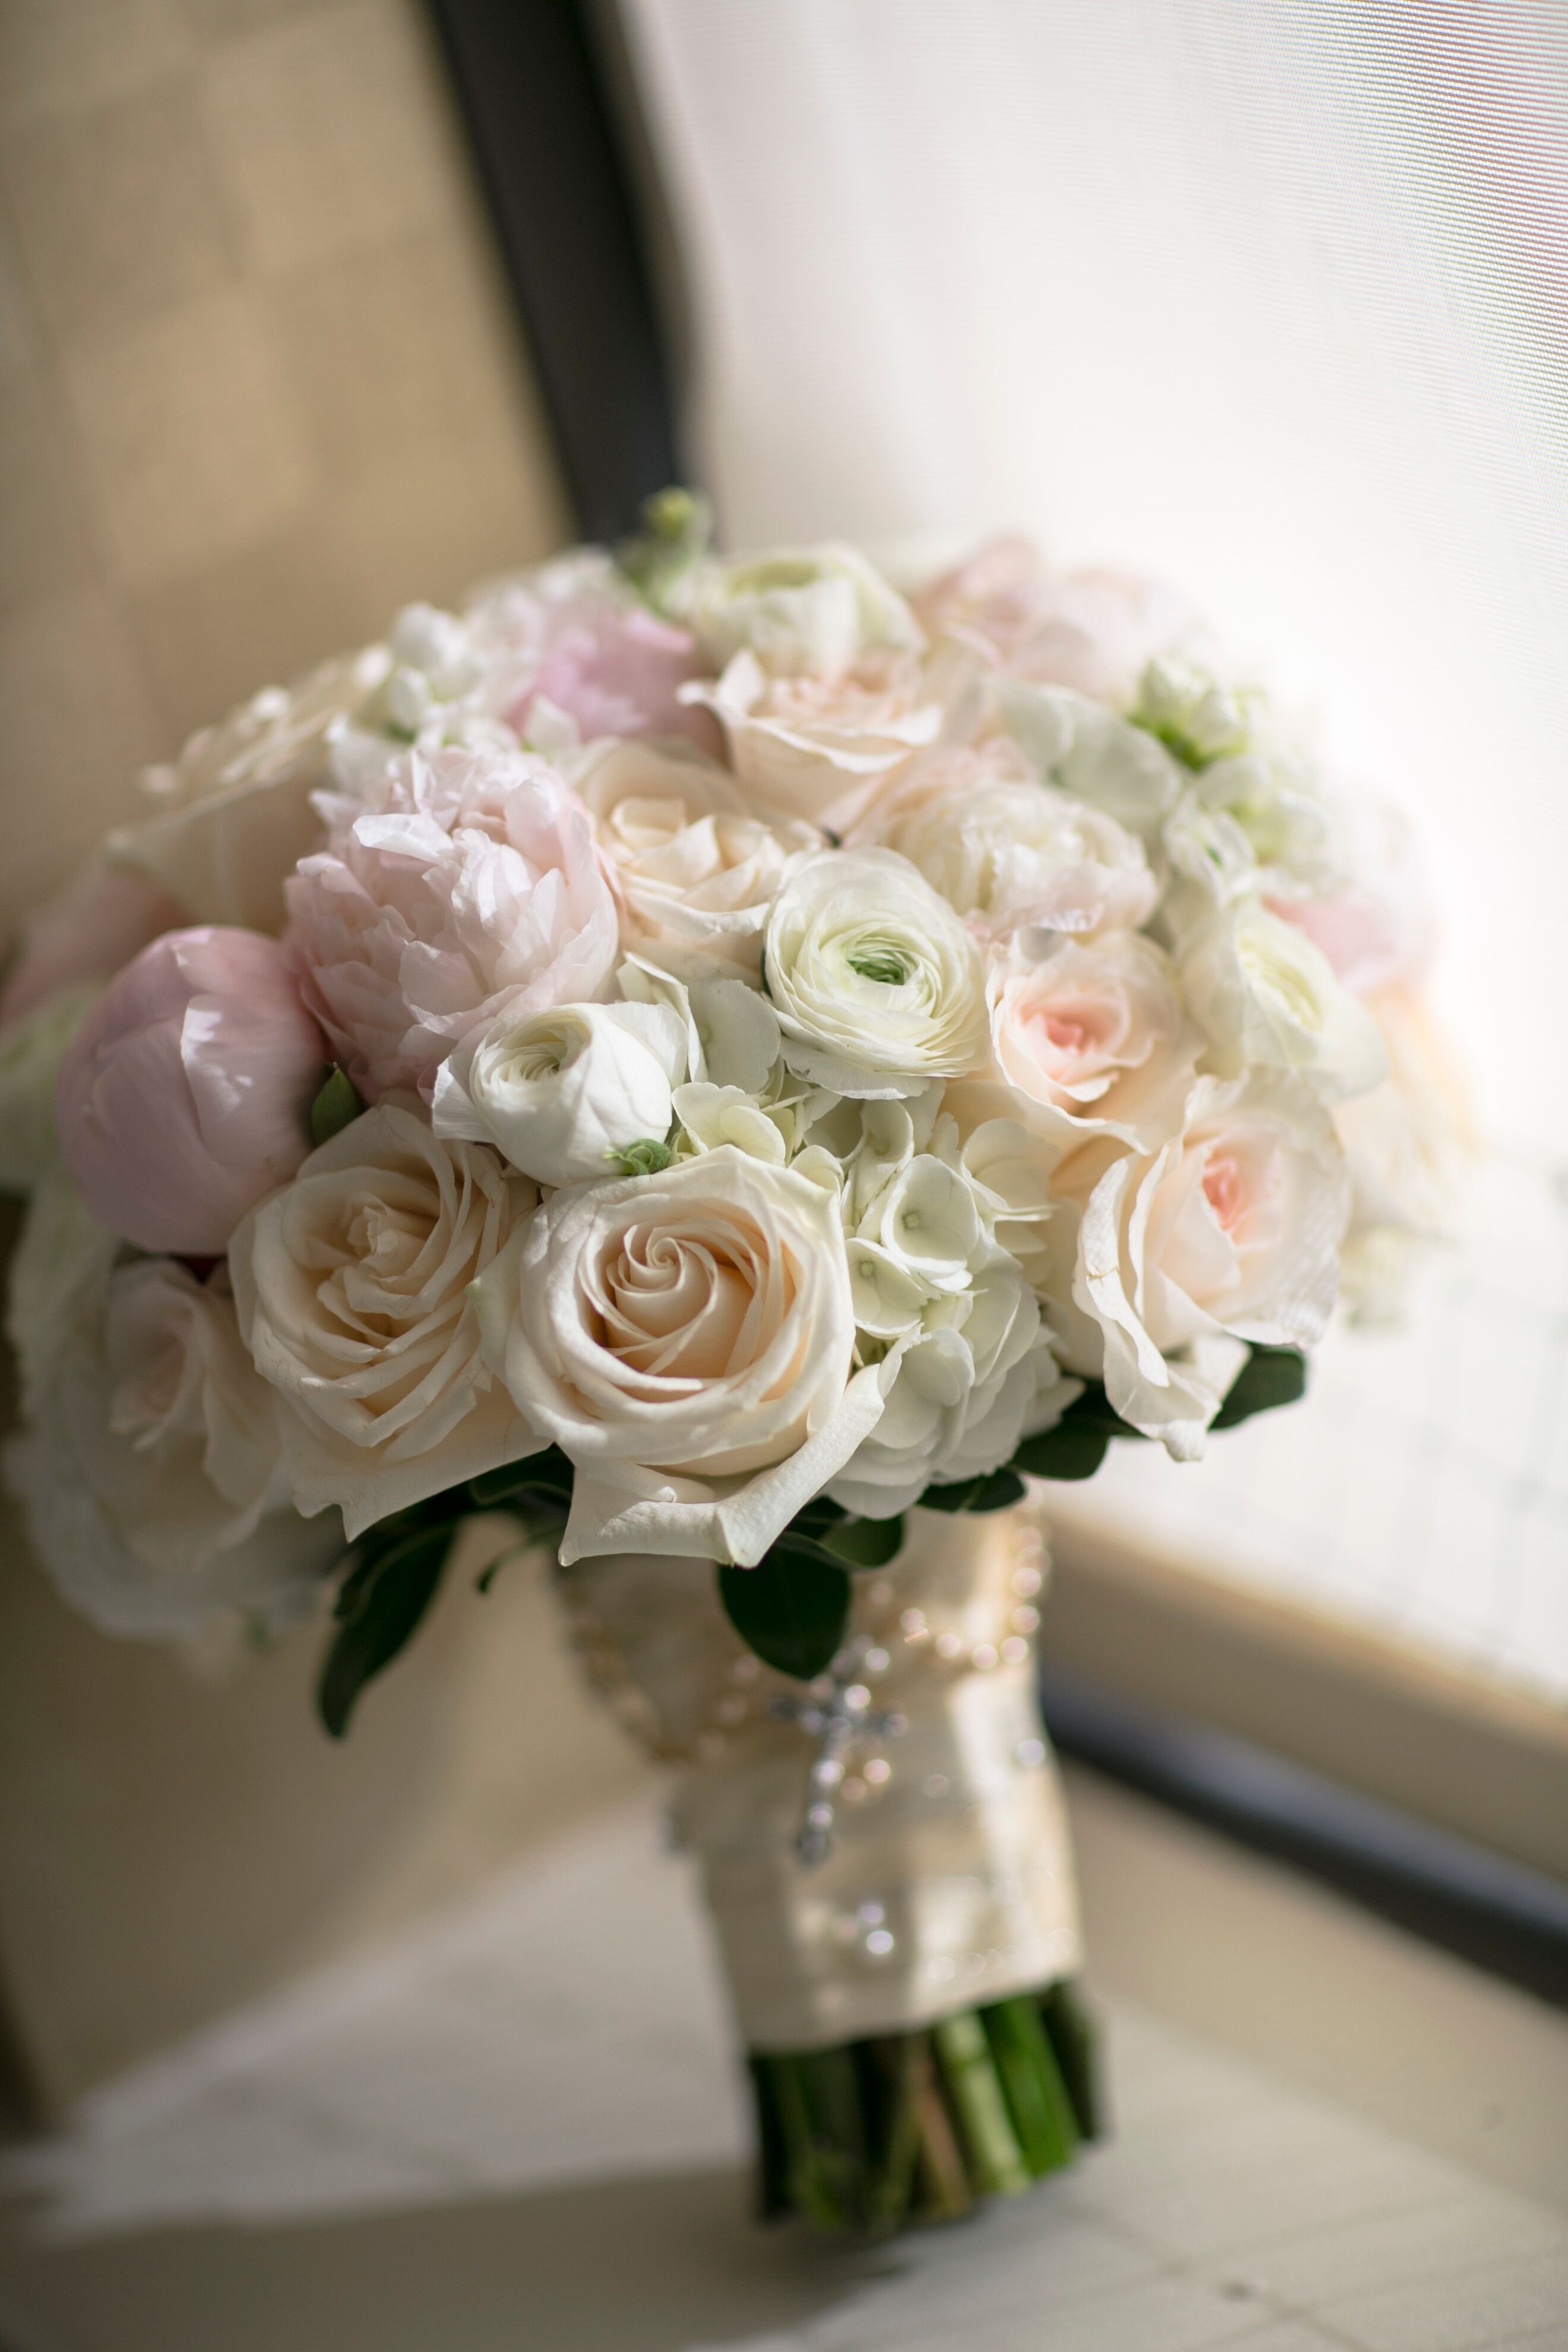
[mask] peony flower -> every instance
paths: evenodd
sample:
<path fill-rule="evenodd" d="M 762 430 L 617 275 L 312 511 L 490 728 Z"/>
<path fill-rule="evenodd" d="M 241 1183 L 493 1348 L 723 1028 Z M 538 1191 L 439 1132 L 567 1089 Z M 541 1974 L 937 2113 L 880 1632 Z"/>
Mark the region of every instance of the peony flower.
<path fill-rule="evenodd" d="M 309 1111 L 328 1062 L 321 1034 L 305 1009 L 280 947 L 263 934 L 208 926 L 163 935 L 126 967 L 87 1014 L 65 1055 L 55 1096 L 59 1149 L 89 1209 L 106 1226 L 146 1251 L 218 1255 L 247 1210 L 292 1174 L 310 1150 Z"/>
<path fill-rule="evenodd" d="M 507 1168 L 487 1146 L 439 1140 L 408 1105 L 389 1101 L 363 1115 L 312 1154 L 293 1183 L 261 1205 L 237 1232 L 228 1256 L 241 1332 L 259 1370 L 285 1400 L 279 1425 L 297 1505 L 308 1515 L 337 1504 L 351 1539 L 380 1517 L 540 1447 L 481 1360 L 470 1286 L 485 1273 L 538 1198 L 531 1181 Z"/>
<path fill-rule="evenodd" d="M 574 788 L 594 816 L 597 839 L 622 902 L 625 945 L 666 969 L 691 978 L 740 974 L 755 985 L 760 977 L 763 932 L 770 907 L 782 883 L 823 841 L 816 827 L 787 820 L 773 827 L 748 812 L 728 772 L 693 756 L 676 757 L 644 744 L 613 744 L 589 755 L 573 773 Z"/>
<path fill-rule="evenodd" d="M 836 1199 L 805 1178 L 727 1148 L 671 1164 L 662 1174 L 563 1190 L 548 1202 L 478 1286 L 487 1355 L 525 1420 L 571 1456 L 577 1471 L 563 1561 L 627 1549 L 756 1564 L 795 1513 L 844 1465 L 882 1411 L 878 1369 L 852 1371 L 853 1313 Z"/>
<path fill-rule="evenodd" d="M 85 984 L 106 982 L 156 936 L 190 921 L 186 910 L 145 875 L 113 870 L 95 857 L 60 894 L 24 922 L 19 953 L 0 995 L 0 1025 L 7 1028 L 68 989 L 79 996 Z"/>
<path fill-rule="evenodd" d="M 516 1167 L 545 1185 L 559 1186 L 608 1176 L 629 1146 L 648 1139 L 662 1143 L 673 1118 L 671 1091 L 686 1068 L 685 1033 L 679 1016 L 666 1006 L 624 1003 L 564 1006 L 519 1018 L 509 1013 L 461 1047 L 437 1071 L 433 1105 L 433 1131 L 441 1138 L 491 1143 Z"/>
<path fill-rule="evenodd" d="M 490 670 L 492 705 L 523 740 L 552 750 L 607 737 L 683 736 L 707 749 L 717 749 L 717 731 L 708 715 L 682 705 L 678 690 L 701 668 L 693 635 L 650 612 L 600 551 L 581 550 L 515 579 L 497 583 L 470 603 L 466 617 L 469 634 Z"/>
<path fill-rule="evenodd" d="M 1161 583 L 1109 569 L 1053 572 L 1032 542 L 1019 536 L 994 539 L 917 591 L 913 602 L 919 619 L 931 636 L 950 636 L 973 648 L 989 665 L 1034 682 L 1062 687 L 1122 708 L 1131 702 L 1138 680 L 1151 658 L 1192 633 L 1194 618 L 1174 593 Z"/>
<path fill-rule="evenodd" d="M 1101 1135 L 1143 1150 L 1155 1147 L 1177 1124 L 1196 1063 L 1199 1038 L 1184 1015 L 1169 961 L 1154 943 L 1138 933 L 1112 930 L 1086 942 L 1060 938 L 1037 959 L 1021 941 L 994 963 L 988 987 L 994 1065 L 1013 1097 L 1014 1113 L 1063 1151 Z"/>
<path fill-rule="evenodd" d="M 735 654 L 715 686 L 693 685 L 683 690 L 686 700 L 706 704 L 722 723 L 731 764 L 751 803 L 774 821 L 800 821 L 841 835 L 858 825 L 919 751 L 935 743 L 944 726 L 944 696 L 962 692 L 959 681 L 939 678 L 909 653 L 867 655 L 851 667 L 823 674 L 785 672 L 771 679 L 751 650 Z"/>
<path fill-rule="evenodd" d="M 1255 902 L 1245 902 L 1213 921 L 1184 954 L 1179 970 L 1184 999 L 1208 1037 L 1210 1067 L 1219 1076 L 1237 1076 L 1252 1066 L 1297 1070 L 1325 1100 L 1338 1100 L 1366 1092 L 1386 1074 L 1387 1057 L 1376 1024 L 1368 1011 L 1337 982 L 1331 964 L 1308 936 Z"/>
<path fill-rule="evenodd" d="M 912 863 L 981 939 L 1000 940 L 1023 928 L 1040 927 L 1081 937 L 1110 929 L 1136 929 L 1152 912 L 1159 888 L 1140 845 L 1115 819 L 1034 780 L 1014 745 L 1001 741 L 949 755 L 919 779 L 919 798 L 891 811 L 882 837 Z"/>
<path fill-rule="evenodd" d="M 975 1069 L 987 1056 L 984 975 L 977 949 L 959 919 L 910 863 L 889 849 L 826 853 L 805 863 L 783 887 L 770 915 L 765 945 L 766 982 L 784 1036 L 784 1057 L 795 1073 L 838 1093 L 855 1097 L 908 1097 L 933 1078 Z"/>
<path fill-rule="evenodd" d="M 1056 1191 L 1081 1213 L 1070 1297 L 1079 1315 L 1095 1327 L 1109 1402 L 1130 1424 L 1163 1441 L 1174 1459 L 1193 1459 L 1243 1358 L 1236 1341 L 1307 1347 L 1320 1339 L 1333 1304 L 1349 1198 L 1344 1160 L 1328 1114 L 1301 1080 L 1270 1070 L 1233 1081 L 1203 1077 L 1192 1089 L 1180 1131 L 1151 1152 L 1127 1151 L 1111 1143 L 1094 1144 L 1060 1165 Z"/>
<path fill-rule="evenodd" d="M 67 1600 L 110 1632 L 152 1639 L 195 1635 L 213 1619 L 237 1614 L 276 1631 L 311 1607 L 343 1546 L 342 1528 L 326 1519 L 308 1527 L 292 1509 L 281 1457 L 277 1395 L 258 1374 L 238 1335 L 233 1301 L 221 1273 L 204 1283 L 167 1258 L 142 1259 L 109 1270 L 100 1255 L 86 1285 L 29 1263 L 17 1300 L 48 1295 L 55 1310 L 47 1343 L 35 1350 L 26 1428 L 6 1450 L 6 1473 L 23 1502 L 39 1555 Z M 29 1260 L 52 1239 L 37 1227 L 22 1245 Z"/>
<path fill-rule="evenodd" d="M 839 677 L 870 655 L 919 651 L 922 634 L 909 606 L 864 554 L 847 545 L 837 542 L 798 549 L 784 549 L 724 562 L 710 558 L 694 564 L 681 583 L 682 616 L 689 620 L 705 655 L 721 670 L 741 653 L 752 653 L 769 675 Z"/>
<path fill-rule="evenodd" d="M 377 792 L 321 853 L 305 858 L 288 887 L 289 956 L 300 975 L 301 993 L 358 1088 L 373 1100 L 392 1087 L 417 1087 L 428 1100 L 438 1065 L 453 1048 L 510 1013 L 518 1016 L 599 994 L 618 951 L 614 898 L 595 856 L 588 816 L 552 769 L 535 759 L 493 748 L 408 753 L 393 763 Z"/>
<path fill-rule="evenodd" d="M 385 647 L 374 647 L 321 667 L 292 688 L 268 688 L 225 721 L 193 737 L 174 764 L 148 770 L 142 782 L 155 812 L 142 822 L 112 831 L 104 846 L 110 865 L 143 875 L 170 894 L 185 911 L 185 919 L 276 932 L 283 922 L 283 886 L 298 859 L 319 845 L 323 829 L 310 795 L 325 779 L 330 748 L 352 718 L 364 709 L 391 670 L 392 658 Z"/>

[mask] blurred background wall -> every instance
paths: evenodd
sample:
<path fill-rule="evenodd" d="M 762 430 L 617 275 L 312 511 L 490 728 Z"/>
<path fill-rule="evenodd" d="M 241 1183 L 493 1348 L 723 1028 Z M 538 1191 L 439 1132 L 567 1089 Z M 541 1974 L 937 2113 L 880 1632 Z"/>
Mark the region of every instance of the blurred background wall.
<path fill-rule="evenodd" d="M 0 667 L 7 834 L 0 919 L 47 891 L 132 798 L 137 769 L 262 685 L 380 631 L 403 601 L 451 599 L 478 576 L 539 557 L 569 530 L 525 357 L 423 13 L 412 0 L 7 0 L 0 15 Z"/>
<path fill-rule="evenodd" d="M 473 579 L 547 553 L 570 528 L 529 370 L 422 11 L 402 0 L 8 0 L 0 10 L 0 942 L 133 799 L 136 772 L 240 697 L 380 631 L 402 602 L 453 600 Z M 456 1575 L 429 1636 L 374 1696 L 343 1749 L 316 1729 L 309 1701 L 319 1630 L 213 1684 L 174 1657 L 106 1639 L 56 1601 L 8 1513 L 0 1519 L 0 2000 L 37 2101 L 49 2108 L 165 2039 L 464 1884 L 626 1780 L 637 1768 L 576 1689 L 536 1567 L 506 1571 L 483 1604 Z"/>

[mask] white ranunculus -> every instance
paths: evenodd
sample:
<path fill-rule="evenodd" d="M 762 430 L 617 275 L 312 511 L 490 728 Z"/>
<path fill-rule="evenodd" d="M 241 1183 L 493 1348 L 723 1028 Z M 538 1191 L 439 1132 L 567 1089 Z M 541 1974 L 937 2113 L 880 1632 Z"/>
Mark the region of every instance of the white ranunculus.
<path fill-rule="evenodd" d="M 679 617 L 693 628 L 705 653 L 721 670 L 739 653 L 751 651 L 771 674 L 838 676 L 870 653 L 918 650 L 922 634 L 909 606 L 862 553 L 845 543 L 831 544 L 774 551 L 729 561 L 709 560 L 695 565 L 681 584 Z"/>
<path fill-rule="evenodd" d="M 1175 1129 L 1196 1063 L 1199 1036 L 1183 1013 L 1169 958 L 1142 934 L 1117 930 L 1083 941 L 1061 937 L 1037 956 L 1021 940 L 995 960 L 988 986 L 994 1066 L 1011 1093 L 1013 1114 L 1064 1151 L 1100 1135 L 1147 1150 Z"/>
<path fill-rule="evenodd" d="M 1174 806 L 1184 783 L 1184 771 L 1161 742 L 1107 707 L 1065 688 L 1033 686 L 1010 678 L 993 682 L 992 693 L 998 723 L 1025 755 L 1037 778 L 1108 815 L 1134 833 L 1149 835 Z"/>
<path fill-rule="evenodd" d="M 824 845 L 816 827 L 788 819 L 770 824 L 748 810 L 728 772 L 693 751 L 685 755 L 637 741 L 614 741 L 587 755 L 572 772 L 572 784 L 595 818 L 596 836 L 621 899 L 623 944 L 675 973 L 692 979 L 731 973 L 757 982 L 765 919 L 779 887 L 805 857 Z"/>
<path fill-rule="evenodd" d="M 950 789 L 930 797 L 890 824 L 886 842 L 916 865 L 936 890 L 984 939 L 1000 940 L 1024 928 L 1039 927 L 1080 937 L 1110 929 L 1137 929 L 1153 910 L 1159 889 L 1140 843 L 1113 817 L 1027 776 L 1002 772 L 995 754 L 1013 749 L 998 745 L 958 756 Z"/>
<path fill-rule="evenodd" d="M 1249 1066 L 1294 1070 L 1307 1078 L 1325 1101 L 1339 1101 L 1368 1091 L 1387 1074 L 1387 1054 L 1373 1014 L 1338 982 L 1325 955 L 1300 930 L 1254 902 L 1245 902 L 1214 920 L 1189 948 L 1181 963 L 1180 978 L 1186 1003 L 1209 1040 L 1211 1066 L 1218 1076 L 1237 1076 Z"/>
<path fill-rule="evenodd" d="M 841 1095 L 861 1097 L 910 1096 L 934 1079 L 978 1068 L 988 1056 L 984 972 L 977 948 L 957 916 L 909 861 L 889 850 L 833 852 L 807 862 L 786 884 L 773 905 L 765 938 L 765 980 L 784 1035 L 784 1057 L 797 1073 Z"/>
<path fill-rule="evenodd" d="M 0 1027 L 0 1191 L 27 1192 L 60 1165 L 54 1118 L 55 1088 L 65 1053 L 85 1016 L 102 992 L 99 983 L 87 981 L 52 994 L 29 1012 Z"/>
<path fill-rule="evenodd" d="M 962 700 L 962 683 L 952 664 L 922 665 L 912 653 L 872 655 L 840 671 L 771 676 L 750 650 L 736 654 L 714 686 L 694 681 L 682 689 L 682 699 L 710 709 L 723 727 L 731 763 L 750 803 L 774 822 L 804 821 L 841 836 L 858 825 L 918 753 L 935 744 L 943 729 L 950 700 Z"/>
<path fill-rule="evenodd" d="M 563 1561 L 627 1549 L 756 1564 L 795 1513 L 840 1469 L 883 1410 L 879 1370 L 853 1370 L 854 1316 L 836 1197 L 803 1177 L 728 1147 L 675 1162 L 660 1174 L 561 1191 L 542 1207 L 477 1286 L 488 1360 L 508 1386 L 520 1415 L 570 1455 L 577 1469 Z"/>
<path fill-rule="evenodd" d="M 1098 1328 L 1107 1393 L 1117 1412 L 1181 1459 L 1194 1458 L 1242 1359 L 1237 1341 L 1308 1347 L 1321 1337 L 1334 1300 L 1350 1197 L 1344 1159 L 1327 1112 L 1305 1083 L 1291 1075 L 1259 1071 L 1237 1081 L 1203 1078 L 1192 1088 L 1182 1129 L 1155 1151 L 1142 1153 L 1093 1144 L 1058 1168 L 1056 1189 L 1082 1213 L 1071 1288 L 1074 1307 Z"/>
<path fill-rule="evenodd" d="M 143 780 L 153 814 L 109 835 L 104 850 L 110 864 L 144 872 L 182 904 L 191 923 L 237 926 L 276 933 L 284 920 L 282 885 L 300 857 L 319 845 L 325 831 L 310 795 L 326 779 L 331 744 L 384 684 L 392 667 L 392 655 L 380 646 L 327 664 L 290 688 L 269 688 L 236 711 L 227 720 L 192 738 L 174 764 L 148 770 Z"/>
<path fill-rule="evenodd" d="M 204 1284 L 174 1260 L 150 1257 L 109 1269 L 68 1304 L 57 1298 L 52 1342 L 30 1390 L 26 1425 L 6 1451 L 7 1475 L 24 1503 L 35 1544 L 66 1599 L 110 1632 L 152 1639 L 194 1636 L 216 1620 L 237 1615 L 275 1631 L 315 1605 L 324 1576 L 343 1550 L 343 1531 L 332 1517 L 307 1523 L 291 1507 L 281 1454 L 277 1395 L 258 1374 L 238 1334 L 233 1301 L 221 1274 Z"/>
<path fill-rule="evenodd" d="M 544 1185 L 558 1186 L 608 1176 L 627 1147 L 640 1141 L 664 1142 L 673 1116 L 671 1091 L 686 1067 L 685 1034 L 678 1014 L 661 1004 L 567 1004 L 521 1018 L 504 1014 L 476 1040 L 459 1046 L 437 1073 L 431 1122 L 438 1138 L 493 1144 L 512 1165 Z"/>
<path fill-rule="evenodd" d="M 351 1539 L 377 1519 L 461 1481 L 538 1450 L 544 1441 L 527 1429 L 482 1360 L 471 1289 L 536 1203 L 535 1187 L 483 1145 L 441 1140 L 405 1100 L 390 1099 L 365 1113 L 309 1157 L 293 1181 L 250 1213 L 230 1243 L 229 1260 L 242 1333 L 259 1370 L 284 1399 L 280 1427 L 296 1502 L 306 1514 L 339 1506 Z"/>

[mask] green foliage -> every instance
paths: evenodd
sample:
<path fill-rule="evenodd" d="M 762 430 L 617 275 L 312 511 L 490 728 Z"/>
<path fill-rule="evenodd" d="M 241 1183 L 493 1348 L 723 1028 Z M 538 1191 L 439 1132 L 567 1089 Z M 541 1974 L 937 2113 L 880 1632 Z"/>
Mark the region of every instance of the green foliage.
<path fill-rule="evenodd" d="M 366 1107 L 346 1073 L 335 1065 L 312 1101 L 308 1119 L 313 1146 L 320 1148 L 360 1117 Z"/>
<path fill-rule="evenodd" d="M 805 1682 L 811 1680 L 828 1666 L 843 1643 L 850 1609 L 850 1577 L 844 1568 L 811 1553 L 804 1544 L 792 1547 L 781 1540 L 755 1569 L 721 1567 L 717 1572 L 721 1602 L 736 1632 L 754 1654 L 777 1671 Z"/>
<path fill-rule="evenodd" d="M 1021 1499 L 1026 1491 L 1023 1480 L 1010 1467 L 955 1484 L 928 1487 L 921 1498 L 921 1507 L 946 1513 L 982 1514 L 1005 1508 Z"/>
<path fill-rule="evenodd" d="M 635 1140 L 622 1150 L 613 1150 L 605 1153 L 606 1160 L 625 1177 L 640 1177 L 661 1172 L 670 1165 L 672 1154 L 668 1145 L 662 1139 L 645 1138 Z"/>
<path fill-rule="evenodd" d="M 1082 1480 L 1099 1470 L 1112 1438 L 1140 1439 L 1143 1434 L 1123 1421 L 1110 1405 L 1102 1384 L 1090 1381 L 1052 1430 L 1023 1440 L 1012 1457 L 1010 1469 L 1047 1480 Z M 1305 1393 L 1307 1363 L 1299 1349 L 1255 1345 L 1211 1425 L 1216 1432 L 1233 1428 L 1258 1412 L 1294 1403 Z M 921 1500 L 931 1507 L 934 1498 L 930 1491 Z"/>
<path fill-rule="evenodd" d="M 458 1520 L 453 1517 L 434 1524 L 405 1524 L 401 1517 L 380 1523 L 359 1540 L 356 1563 L 340 1588 L 333 1614 L 337 1625 L 318 1688 L 318 1709 L 326 1729 L 334 1738 L 343 1738 L 362 1690 L 402 1652 L 423 1620 L 439 1587 Z"/>
<path fill-rule="evenodd" d="M 1254 1345 L 1247 1361 L 1227 1394 L 1212 1426 L 1216 1430 L 1228 1429 L 1259 1412 L 1300 1402 L 1307 1388 L 1307 1363 L 1300 1349 Z"/>

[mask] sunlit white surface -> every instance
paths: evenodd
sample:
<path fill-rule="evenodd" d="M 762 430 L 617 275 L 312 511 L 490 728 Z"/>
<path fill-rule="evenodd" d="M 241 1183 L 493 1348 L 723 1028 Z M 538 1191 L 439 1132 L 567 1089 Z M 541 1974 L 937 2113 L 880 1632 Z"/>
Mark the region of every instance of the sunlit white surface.
<path fill-rule="evenodd" d="M 584 1826 L 479 1900 L 208 2035 L 99 2096 L 59 2141 L 10 2168 L 46 2191 L 41 2249 L 14 2212 L 0 2212 L 0 2330 L 28 2352 L 1195 2352 L 1232 2343 L 1254 2352 L 1546 2350 L 1568 2291 L 1568 2229 L 1562 2215 L 1336 2104 L 1300 2090 L 1123 2000 L 1110 2009 L 1116 2139 L 1021 2200 L 996 2203 L 971 2223 L 867 2249 L 825 2247 L 793 2230 L 761 2231 L 744 2216 L 743 2137 L 721 2005 L 685 1871 L 661 1852 L 655 1806 L 645 1802 Z M 1407 1995 L 1432 1963 L 1403 1961 Z"/>
<path fill-rule="evenodd" d="M 1568 12 L 1560 0 L 626 0 L 626 14 L 690 275 L 697 351 L 698 457 L 734 543 L 819 534 L 884 536 L 1025 524 L 1067 558 L 1119 557 L 1179 581 L 1243 653 L 1319 706 L 1331 746 L 1420 813 L 1449 935 L 1438 995 L 1474 1068 L 1483 1121 L 1494 1133 L 1568 1150 L 1568 982 L 1558 950 L 1568 864 Z"/>

